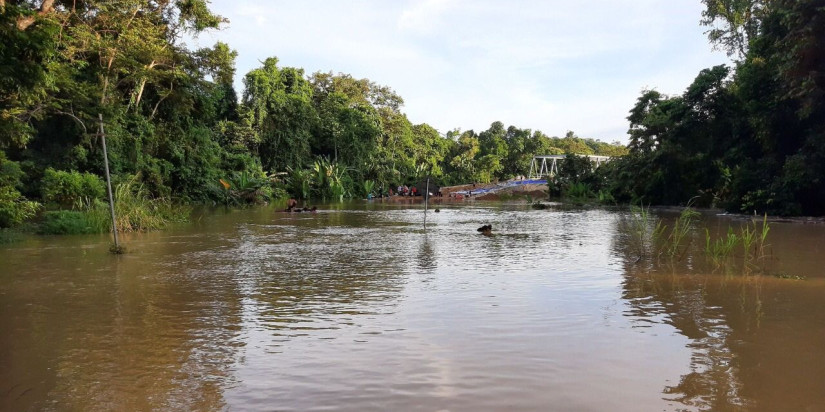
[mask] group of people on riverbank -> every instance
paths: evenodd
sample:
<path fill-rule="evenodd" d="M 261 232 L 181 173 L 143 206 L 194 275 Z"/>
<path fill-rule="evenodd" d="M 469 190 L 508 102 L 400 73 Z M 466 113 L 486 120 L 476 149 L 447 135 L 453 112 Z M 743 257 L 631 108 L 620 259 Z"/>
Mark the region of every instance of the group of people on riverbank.
<path fill-rule="evenodd" d="M 400 196 L 410 196 L 412 197 L 421 195 L 420 194 L 415 186 L 400 185 L 402 186 L 398 186 L 397 190 L 397 194 Z"/>

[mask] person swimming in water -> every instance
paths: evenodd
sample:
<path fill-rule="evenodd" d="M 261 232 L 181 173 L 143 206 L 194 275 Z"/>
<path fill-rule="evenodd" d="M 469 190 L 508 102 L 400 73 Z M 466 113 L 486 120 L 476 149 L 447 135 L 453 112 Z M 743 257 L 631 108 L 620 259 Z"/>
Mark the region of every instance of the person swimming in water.
<path fill-rule="evenodd" d="M 284 210 L 287 212 L 292 212 L 294 208 L 296 208 L 298 204 L 297 200 L 293 199 L 295 198 L 289 198 L 287 202 L 287 208 Z"/>

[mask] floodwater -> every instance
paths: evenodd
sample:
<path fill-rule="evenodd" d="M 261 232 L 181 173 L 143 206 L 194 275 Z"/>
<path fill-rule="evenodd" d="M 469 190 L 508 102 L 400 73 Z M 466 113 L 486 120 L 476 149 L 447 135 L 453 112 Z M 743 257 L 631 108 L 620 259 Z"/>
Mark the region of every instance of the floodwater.
<path fill-rule="evenodd" d="M 514 204 L 444 205 L 440 213 L 428 212 L 425 230 L 421 205 L 352 204 L 322 207 L 318 213 L 286 214 L 269 207 L 203 214 L 192 223 L 156 233 L 123 235 L 129 254 L 110 256 L 106 236 L 40 237 L 0 247 L 0 411 L 272 410 L 287 411 L 825 411 L 825 225 L 774 223 L 759 257 L 735 253 L 727 260 L 712 264 L 702 252 L 706 226 L 713 236 L 743 222 L 706 214 L 691 232 L 686 251 L 675 258 L 643 256 L 628 210 L 572 209 L 556 206 L 541 211 Z M 490 223 L 493 235 L 479 235 L 475 228 Z"/>

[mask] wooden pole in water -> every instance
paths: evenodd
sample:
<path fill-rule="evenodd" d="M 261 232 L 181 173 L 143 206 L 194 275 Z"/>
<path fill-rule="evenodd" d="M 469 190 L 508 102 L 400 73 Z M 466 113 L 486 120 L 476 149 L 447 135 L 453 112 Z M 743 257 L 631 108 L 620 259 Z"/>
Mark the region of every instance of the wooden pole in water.
<path fill-rule="evenodd" d="M 100 136 L 102 144 L 104 157 L 104 162 L 107 186 L 109 205 L 112 223 L 112 229 L 114 238 L 115 250 L 120 250 L 117 231 L 112 191 L 109 167 L 108 162 L 108 158 L 102 114 L 99 114 L 99 122 Z"/>
<path fill-rule="evenodd" d="M 425 208 L 424 213 L 425 211 L 424 218 L 424 226 L 426 229 L 426 216 L 428 207 L 429 193 L 429 177 L 428 175 L 426 182 L 426 186 L 424 194 L 425 198 Z"/>
<path fill-rule="evenodd" d="M 429 192 L 429 177 L 428 177 L 426 182 L 425 197 L 425 214 L 428 208 Z"/>

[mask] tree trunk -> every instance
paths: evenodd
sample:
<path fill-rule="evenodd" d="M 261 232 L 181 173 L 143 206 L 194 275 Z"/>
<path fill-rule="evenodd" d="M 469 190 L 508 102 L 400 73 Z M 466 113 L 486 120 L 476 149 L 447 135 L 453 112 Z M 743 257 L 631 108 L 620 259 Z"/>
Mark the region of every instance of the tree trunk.
<path fill-rule="evenodd" d="M 138 87 L 137 95 L 135 101 L 135 108 L 137 112 L 139 105 L 139 103 L 140 103 L 145 86 L 146 82 L 147 81 L 145 77 L 143 77 L 140 82 L 139 86 Z M 155 67 L 157 62 L 153 61 L 145 67 L 149 70 L 150 70 L 154 67 Z"/>
<path fill-rule="evenodd" d="M 101 104 L 106 104 L 107 98 L 106 100 L 109 83 L 109 73 L 111 72 L 111 68 L 113 63 L 116 51 L 114 51 L 110 57 L 107 66 L 106 74 L 104 75 L 102 92 L 101 99 Z"/>
<path fill-rule="evenodd" d="M 146 82 L 146 77 L 142 78 L 138 87 L 137 94 L 137 95 L 135 99 L 135 110 L 137 113 L 142 96 Z"/>
<path fill-rule="evenodd" d="M 149 118 L 149 120 L 155 119 L 154 118 L 158 110 L 159 106 L 168 96 L 172 94 L 173 89 L 174 85 L 174 81 L 170 83 L 169 93 L 168 93 L 159 99 L 155 105 Z"/>

